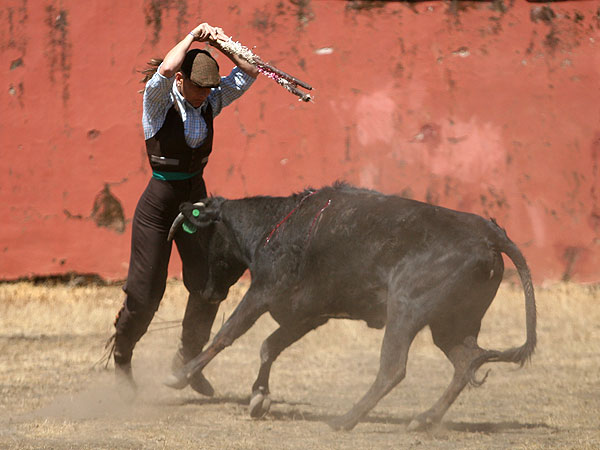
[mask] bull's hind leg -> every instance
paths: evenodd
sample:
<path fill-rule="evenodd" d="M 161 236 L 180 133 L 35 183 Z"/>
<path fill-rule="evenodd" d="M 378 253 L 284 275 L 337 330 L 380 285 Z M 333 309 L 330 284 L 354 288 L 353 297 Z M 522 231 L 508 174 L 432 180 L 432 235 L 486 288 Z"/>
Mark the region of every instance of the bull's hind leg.
<path fill-rule="evenodd" d="M 475 381 L 475 373 L 483 364 L 497 356 L 498 352 L 486 350 L 479 347 L 477 343 L 477 338 L 480 328 L 481 319 L 489 301 L 483 310 L 466 312 L 455 310 L 453 314 L 448 314 L 442 321 L 430 323 L 431 330 L 434 342 L 445 354 L 454 366 L 454 375 L 449 385 L 441 397 L 430 409 L 419 415 L 409 424 L 408 429 L 413 430 L 426 428 L 439 423 L 444 415 L 464 388 L 469 382 L 480 385 L 486 378 L 479 382 Z"/>
<path fill-rule="evenodd" d="M 257 378 L 252 387 L 252 395 L 249 407 L 250 416 L 255 418 L 264 416 L 268 411 L 271 403 L 269 395 L 269 378 L 272 365 L 281 352 L 308 333 L 319 326 L 327 322 L 327 319 L 318 319 L 300 323 L 293 326 L 283 325 L 276 330 L 263 342 L 260 352 L 261 364 Z"/>
<path fill-rule="evenodd" d="M 441 397 L 430 409 L 413 419 L 407 428 L 411 431 L 426 428 L 439 423 L 446 412 L 453 403 L 464 388 L 470 382 L 478 383 L 474 380 L 474 375 L 478 368 L 489 359 L 496 355 L 496 352 L 488 351 L 478 347 L 475 336 L 469 336 L 461 343 L 455 345 L 448 349 L 443 349 L 447 356 L 454 366 L 454 374 L 451 382 Z"/>
<path fill-rule="evenodd" d="M 406 365 L 409 348 L 419 328 L 415 316 L 406 312 L 403 307 L 407 303 L 393 300 L 393 304 L 388 306 L 388 315 L 386 329 L 384 335 L 380 357 L 380 368 L 374 383 L 358 403 L 346 414 L 329 422 L 331 428 L 349 430 L 353 428 L 378 402 L 382 398 L 404 379 L 406 372 Z"/>

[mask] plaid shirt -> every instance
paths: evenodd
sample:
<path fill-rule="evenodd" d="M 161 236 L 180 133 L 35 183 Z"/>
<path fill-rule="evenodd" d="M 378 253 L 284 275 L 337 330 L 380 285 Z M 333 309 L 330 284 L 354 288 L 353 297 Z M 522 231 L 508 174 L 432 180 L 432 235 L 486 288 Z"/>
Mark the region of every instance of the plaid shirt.
<path fill-rule="evenodd" d="M 177 89 L 174 82 L 175 76 L 167 78 L 160 74 L 158 70 L 146 84 L 143 101 L 143 114 L 142 121 L 146 140 L 154 136 L 162 128 L 168 110 L 177 102 L 184 125 L 184 134 L 188 145 L 193 148 L 199 147 L 207 136 L 207 126 L 201 114 L 206 105 L 206 100 L 200 107 L 195 108 L 184 99 Z M 212 89 L 207 99 L 211 104 L 214 118 L 220 113 L 223 107 L 227 106 L 242 95 L 252 84 L 254 79 L 236 66 L 229 75 L 221 78 L 220 86 Z"/>

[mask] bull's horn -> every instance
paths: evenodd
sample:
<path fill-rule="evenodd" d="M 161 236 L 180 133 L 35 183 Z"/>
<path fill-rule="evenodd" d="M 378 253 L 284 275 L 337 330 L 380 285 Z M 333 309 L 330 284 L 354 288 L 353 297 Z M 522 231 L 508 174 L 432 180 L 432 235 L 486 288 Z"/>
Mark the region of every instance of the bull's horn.
<path fill-rule="evenodd" d="M 168 241 L 174 240 L 173 239 L 175 234 L 180 227 L 185 218 L 182 213 L 179 213 L 179 214 L 174 221 L 169 231 L 168 237 Z M 195 207 L 201 208 L 205 208 L 207 206 L 202 202 L 197 202 L 192 205 Z"/>
<path fill-rule="evenodd" d="M 185 218 L 182 213 L 179 213 L 177 217 L 175 219 L 173 223 L 170 228 L 168 236 L 168 241 L 172 241 L 176 232 L 177 232 Z"/>

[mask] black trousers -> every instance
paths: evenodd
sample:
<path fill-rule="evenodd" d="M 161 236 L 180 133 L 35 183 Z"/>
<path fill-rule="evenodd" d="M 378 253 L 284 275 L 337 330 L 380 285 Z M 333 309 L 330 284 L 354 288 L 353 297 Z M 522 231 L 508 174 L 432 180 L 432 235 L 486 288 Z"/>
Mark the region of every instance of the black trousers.
<path fill-rule="evenodd" d="M 206 197 L 206 187 L 201 174 L 191 179 L 176 181 L 165 181 L 151 178 L 136 207 L 132 225 L 131 253 L 128 275 L 124 290 L 126 294 L 125 302 L 115 321 L 116 333 L 115 362 L 123 364 L 130 361 L 134 346 L 146 331 L 159 305 L 165 290 L 172 243 L 167 241 L 168 232 L 173 221 L 179 212 L 179 204 L 185 201 L 198 201 Z M 183 323 L 182 346 L 191 358 L 200 351 L 208 339 L 218 306 L 204 301 L 200 294 L 206 282 L 208 268 L 206 264 L 205 246 L 202 241 L 203 234 L 200 230 L 193 235 L 182 232 L 177 233 L 175 240 L 182 262 L 184 284 L 190 294 Z"/>

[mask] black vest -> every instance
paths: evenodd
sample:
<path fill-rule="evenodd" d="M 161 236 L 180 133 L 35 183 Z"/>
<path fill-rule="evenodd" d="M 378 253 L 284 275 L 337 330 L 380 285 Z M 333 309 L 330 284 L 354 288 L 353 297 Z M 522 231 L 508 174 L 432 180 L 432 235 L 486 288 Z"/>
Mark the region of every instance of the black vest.
<path fill-rule="evenodd" d="M 184 134 L 184 125 L 181 117 L 175 106 L 171 107 L 167 113 L 163 126 L 154 136 L 145 141 L 150 164 L 153 170 L 164 172 L 178 172 L 191 173 L 202 171 L 208 162 L 208 157 L 212 150 L 213 134 L 213 118 L 211 106 L 209 102 L 202 115 L 208 129 L 207 137 L 199 148 L 188 147 Z"/>

